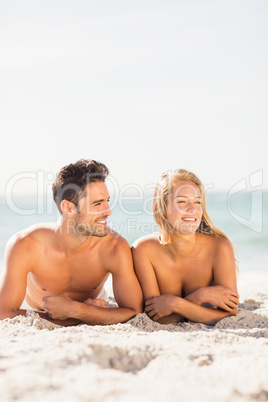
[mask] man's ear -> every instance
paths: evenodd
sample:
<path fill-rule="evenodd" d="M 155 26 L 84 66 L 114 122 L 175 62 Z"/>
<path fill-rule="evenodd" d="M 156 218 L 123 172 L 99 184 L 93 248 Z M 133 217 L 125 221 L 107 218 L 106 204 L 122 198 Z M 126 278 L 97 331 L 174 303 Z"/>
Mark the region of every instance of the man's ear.
<path fill-rule="evenodd" d="M 76 208 L 75 204 L 67 200 L 63 200 L 60 205 L 63 215 L 72 215 L 76 213 Z"/>

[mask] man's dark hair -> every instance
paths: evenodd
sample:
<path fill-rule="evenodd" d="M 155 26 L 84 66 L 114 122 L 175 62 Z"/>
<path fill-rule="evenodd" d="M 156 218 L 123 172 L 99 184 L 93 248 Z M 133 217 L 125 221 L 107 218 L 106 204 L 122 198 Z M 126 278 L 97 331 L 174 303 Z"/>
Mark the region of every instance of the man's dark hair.
<path fill-rule="evenodd" d="M 109 173 L 108 168 L 103 164 L 97 161 L 93 160 L 86 160 L 82 159 L 74 163 L 63 167 L 57 175 L 55 180 L 52 186 L 53 196 L 55 202 L 60 213 L 62 214 L 61 207 L 60 207 L 62 200 L 67 200 L 73 203 L 77 208 L 79 199 L 85 195 L 84 190 L 87 184 L 94 182 L 104 182 Z"/>

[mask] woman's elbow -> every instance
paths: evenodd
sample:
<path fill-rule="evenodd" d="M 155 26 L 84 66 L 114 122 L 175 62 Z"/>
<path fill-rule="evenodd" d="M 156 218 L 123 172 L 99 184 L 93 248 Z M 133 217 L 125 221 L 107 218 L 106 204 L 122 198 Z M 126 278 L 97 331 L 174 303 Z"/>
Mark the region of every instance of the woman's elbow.
<path fill-rule="evenodd" d="M 236 308 L 231 309 L 230 314 L 232 316 L 236 316 L 238 312 L 238 307 L 234 307 Z"/>
<path fill-rule="evenodd" d="M 134 310 L 136 315 L 142 313 L 143 313 L 144 309 L 142 305 L 138 305 L 140 306 L 136 306 L 133 310 Z"/>

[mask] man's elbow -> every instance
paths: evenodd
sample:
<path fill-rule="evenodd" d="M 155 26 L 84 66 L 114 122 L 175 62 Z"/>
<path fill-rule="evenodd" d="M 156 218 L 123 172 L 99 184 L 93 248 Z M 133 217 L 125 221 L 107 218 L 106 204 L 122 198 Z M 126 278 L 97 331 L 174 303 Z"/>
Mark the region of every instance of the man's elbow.
<path fill-rule="evenodd" d="M 17 309 L 13 309 L 9 310 L 0 309 L 0 320 L 3 320 L 8 318 L 10 319 L 16 317 L 18 315 L 25 315 L 22 310 Z"/>
<path fill-rule="evenodd" d="M 13 316 L 12 311 L 9 311 L 3 310 L 1 308 L 0 313 L 0 320 L 3 320 L 7 318 L 12 318 L 14 315 Z"/>

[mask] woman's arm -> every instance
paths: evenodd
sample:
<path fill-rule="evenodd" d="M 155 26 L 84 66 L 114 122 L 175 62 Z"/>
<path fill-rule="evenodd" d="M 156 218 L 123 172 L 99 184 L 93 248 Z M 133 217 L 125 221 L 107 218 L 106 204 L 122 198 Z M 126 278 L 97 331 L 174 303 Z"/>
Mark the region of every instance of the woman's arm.
<path fill-rule="evenodd" d="M 200 298 L 200 289 L 187 296 L 185 299 L 171 295 L 162 295 L 146 301 L 146 306 L 145 310 L 152 319 L 157 320 L 163 316 L 173 313 L 177 313 L 192 321 L 212 325 L 222 319 L 231 315 L 236 315 L 239 298 L 237 291 L 236 276 L 236 271 L 235 260 L 231 244 L 226 240 L 218 237 L 215 241 L 215 252 L 213 266 L 214 286 L 201 289 L 203 294 Z M 207 302 L 218 307 L 217 309 L 210 308 L 197 305 Z M 195 296 L 199 293 L 199 296 Z"/>
<path fill-rule="evenodd" d="M 135 271 L 141 285 L 142 290 L 145 303 L 145 306 L 148 300 L 151 300 L 156 297 L 160 297 L 160 291 L 155 271 L 150 259 L 150 255 L 154 253 L 152 244 L 148 241 L 140 241 L 132 246 L 132 251 Z M 164 324 L 173 323 L 177 323 L 183 321 L 183 317 L 179 314 L 171 312 L 167 314 L 162 314 L 160 318 L 155 319 L 160 323 Z M 145 310 L 147 312 L 146 307 Z"/>
<path fill-rule="evenodd" d="M 152 298 L 145 303 L 145 310 L 151 318 L 155 321 L 157 321 L 163 317 L 168 315 L 174 313 L 178 314 L 187 319 L 194 322 L 198 322 L 209 325 L 213 325 L 222 319 L 234 314 L 224 311 L 217 309 L 209 308 L 197 305 L 182 298 L 172 295 L 168 294 Z"/>
<path fill-rule="evenodd" d="M 226 239 L 216 238 L 215 241 L 216 244 L 213 265 L 213 286 L 199 288 L 185 297 L 185 299 L 199 305 L 206 303 L 232 313 L 237 311 L 237 307 L 239 303 L 239 294 L 237 293 L 236 270 L 235 260 L 231 244 Z"/>
<path fill-rule="evenodd" d="M 239 297 L 238 293 L 234 290 L 221 285 L 212 286 L 204 287 L 197 289 L 185 297 L 185 299 L 191 302 L 199 305 L 208 304 L 212 306 L 215 306 L 231 313 L 235 309 L 236 309 L 239 302 Z"/>
<path fill-rule="evenodd" d="M 132 246 L 132 252 L 135 272 L 140 283 L 142 289 L 144 300 L 148 300 L 154 296 L 159 296 L 160 292 L 155 272 L 152 264 L 149 257 L 152 247 L 150 243 L 145 241 L 141 241 L 136 243 Z"/>

